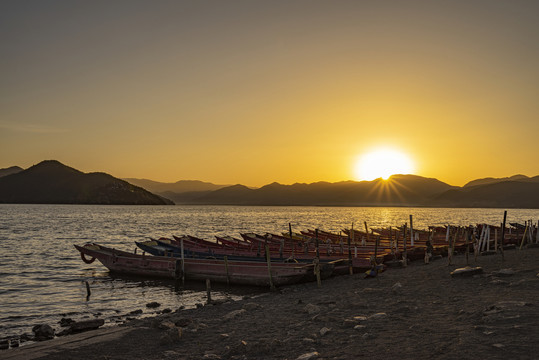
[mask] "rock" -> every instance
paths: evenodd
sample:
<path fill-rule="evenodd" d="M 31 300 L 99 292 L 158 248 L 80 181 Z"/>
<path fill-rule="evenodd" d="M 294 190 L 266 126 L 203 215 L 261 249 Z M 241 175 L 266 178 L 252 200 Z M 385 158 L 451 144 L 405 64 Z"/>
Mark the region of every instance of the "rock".
<path fill-rule="evenodd" d="M 204 305 L 201 303 L 196 303 L 195 306 L 197 309 L 200 308 L 202 308 Z"/>
<path fill-rule="evenodd" d="M 319 332 L 321 336 L 323 336 L 327 334 L 327 333 L 331 331 L 331 329 L 326 327 L 323 327 Z"/>
<path fill-rule="evenodd" d="M 321 310 L 319 306 L 311 304 L 307 304 L 304 309 L 304 311 L 310 315 L 316 314 L 320 312 Z"/>
<path fill-rule="evenodd" d="M 353 320 L 358 321 L 366 321 L 367 319 L 367 317 L 365 316 L 355 316 L 354 315 Z"/>
<path fill-rule="evenodd" d="M 181 318 L 175 321 L 175 325 L 178 327 L 186 327 L 192 323 L 193 321 L 192 319 L 188 318 Z"/>
<path fill-rule="evenodd" d="M 250 311 L 257 310 L 262 308 L 262 306 L 256 303 L 248 303 L 244 305 L 243 308 L 244 309 L 248 311 Z"/>
<path fill-rule="evenodd" d="M 164 329 L 171 329 L 176 327 L 175 323 L 172 322 L 168 320 L 167 320 L 160 322 L 159 328 Z"/>
<path fill-rule="evenodd" d="M 230 335 L 226 333 L 222 333 L 221 335 L 220 333 L 220 337 L 223 339 L 227 339 L 231 336 Z"/>
<path fill-rule="evenodd" d="M 11 339 L 10 342 L 10 346 L 11 348 L 15 348 L 19 347 L 20 343 L 19 339 Z"/>
<path fill-rule="evenodd" d="M 170 313 L 173 311 L 169 308 L 166 308 L 162 310 L 162 312 L 163 314 Z"/>
<path fill-rule="evenodd" d="M 67 318 L 63 317 L 59 322 L 60 326 L 63 327 L 69 326 L 71 324 L 75 322 L 75 321 L 70 318 Z"/>
<path fill-rule="evenodd" d="M 236 310 L 231 312 L 227 314 L 222 318 L 225 320 L 229 320 L 233 319 L 238 316 L 247 312 L 245 309 L 239 309 L 241 310 Z"/>
<path fill-rule="evenodd" d="M 69 328 L 71 332 L 75 333 L 80 332 L 97 329 L 98 328 L 103 325 L 104 325 L 104 320 L 102 319 L 94 319 L 92 320 L 80 321 L 72 323 Z"/>
<path fill-rule="evenodd" d="M 468 267 L 460 268 L 456 269 L 449 274 L 453 277 L 470 277 L 475 275 L 480 274 L 484 271 L 481 267 L 473 267 L 466 266 Z"/>
<path fill-rule="evenodd" d="M 391 288 L 392 292 L 395 293 L 400 293 L 403 287 L 401 283 L 399 282 L 395 283 Z"/>
<path fill-rule="evenodd" d="M 370 316 L 369 315 L 369 319 L 379 319 L 387 317 L 387 314 L 383 312 L 379 312 L 381 313 L 376 313 Z"/>
<path fill-rule="evenodd" d="M 491 346 L 501 349 L 505 347 L 503 344 L 500 344 L 496 343 L 498 344 L 494 344 Z"/>
<path fill-rule="evenodd" d="M 316 359 L 319 357 L 319 353 L 315 351 L 314 352 L 306 353 L 302 355 L 298 356 L 296 360 L 305 360 Z"/>
<path fill-rule="evenodd" d="M 353 329 L 357 330 L 361 330 L 367 327 L 364 325 L 357 325 L 353 327 L 355 328 Z"/>
<path fill-rule="evenodd" d="M 213 353 L 208 353 L 206 354 L 201 358 L 206 359 L 215 359 L 217 360 L 222 358 L 218 355 Z"/>
<path fill-rule="evenodd" d="M 9 344 L 8 340 L 1 340 L 0 343 L 0 350 L 4 350 L 9 348 Z"/>
<path fill-rule="evenodd" d="M 161 304 L 157 302 L 149 302 L 151 303 L 147 303 L 146 306 L 148 308 L 156 308 L 161 306 Z"/>
<path fill-rule="evenodd" d="M 174 328 L 167 330 L 165 334 L 162 335 L 159 341 L 161 345 L 165 345 L 173 343 L 178 342 L 182 336 L 182 329 L 180 328 Z"/>
<path fill-rule="evenodd" d="M 529 280 L 524 279 L 520 279 L 522 280 L 519 280 L 515 282 L 512 282 L 508 285 L 511 286 L 518 286 L 526 283 Z"/>
<path fill-rule="evenodd" d="M 44 324 L 40 324 L 33 327 L 32 330 L 34 332 L 35 336 L 35 340 L 40 341 L 49 340 L 54 338 L 54 329 L 48 325 Z"/>
<path fill-rule="evenodd" d="M 362 335 L 362 338 L 366 340 L 373 339 L 377 337 L 375 334 L 370 333 L 366 333 Z"/>
<path fill-rule="evenodd" d="M 310 338 L 304 338 L 303 337 L 302 342 L 307 343 L 315 343 L 315 340 Z"/>
<path fill-rule="evenodd" d="M 130 315 L 136 315 L 141 314 L 144 312 L 140 309 L 136 310 L 135 310 L 128 313 Z"/>
<path fill-rule="evenodd" d="M 498 271 L 493 273 L 494 275 L 502 277 L 506 277 L 515 275 L 516 273 L 514 270 L 510 269 L 502 269 Z"/>

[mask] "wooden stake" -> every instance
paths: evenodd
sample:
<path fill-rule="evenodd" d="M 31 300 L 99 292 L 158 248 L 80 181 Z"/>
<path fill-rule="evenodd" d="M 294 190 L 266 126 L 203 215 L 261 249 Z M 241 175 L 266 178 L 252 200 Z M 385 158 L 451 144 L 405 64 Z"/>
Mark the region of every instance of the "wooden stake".
<path fill-rule="evenodd" d="M 374 259 L 375 265 L 379 265 L 377 263 L 377 256 L 378 248 L 380 240 L 380 236 L 378 236 L 376 237 L 375 248 Z"/>
<path fill-rule="evenodd" d="M 291 223 L 289 223 L 289 234 L 292 245 L 292 257 L 294 260 L 295 256 L 295 242 L 293 238 L 291 226 Z"/>
<path fill-rule="evenodd" d="M 350 233 L 348 233 L 348 239 L 347 237 L 348 243 L 348 252 L 349 268 L 349 272 L 351 276 L 353 273 L 352 257 L 351 248 Z"/>
<path fill-rule="evenodd" d="M 528 230 L 528 224 L 526 221 L 526 226 L 524 232 L 521 242 L 519 249 L 520 250 L 522 250 L 523 245 L 526 238 L 526 237 Z"/>
<path fill-rule="evenodd" d="M 469 230 L 467 227 L 465 234 L 465 238 L 466 256 L 466 265 L 469 265 Z"/>
<path fill-rule="evenodd" d="M 224 258 L 224 262 L 225 266 L 226 276 L 227 286 L 231 285 L 230 284 L 229 270 L 228 263 L 228 256 L 225 255 Z"/>
<path fill-rule="evenodd" d="M 87 292 L 87 295 L 86 300 L 88 301 L 90 297 L 91 293 L 90 286 L 88 282 L 89 281 L 85 281 L 86 288 Z"/>
<path fill-rule="evenodd" d="M 412 248 L 414 245 L 413 222 L 413 216 L 411 215 L 409 215 L 410 223 L 410 237 L 411 241 L 410 244 Z"/>
<path fill-rule="evenodd" d="M 210 279 L 206 279 L 206 283 L 207 297 L 207 303 L 210 304 L 212 300 L 211 297 L 211 284 Z"/>
<path fill-rule="evenodd" d="M 406 237 L 407 227 L 407 223 L 405 223 L 403 233 L 404 231 L 403 242 L 403 252 L 402 256 L 403 264 L 404 267 L 407 267 L 407 258 Z"/>
<path fill-rule="evenodd" d="M 316 253 L 316 257 L 319 258 L 319 242 L 318 233 L 318 229 L 315 229 L 315 241 Z"/>
<path fill-rule="evenodd" d="M 506 225 L 507 211 L 504 211 L 504 214 L 502 226 L 501 232 L 502 231 L 501 235 L 500 246 L 502 261 L 504 260 L 504 251 L 503 249 L 504 245 L 505 227 Z"/>
<path fill-rule="evenodd" d="M 184 262 L 185 258 L 184 253 L 184 248 L 183 235 L 180 239 L 181 251 L 181 265 L 182 275 L 182 285 L 186 284 L 185 283 L 185 275 Z"/>
<path fill-rule="evenodd" d="M 321 286 L 320 266 L 320 262 L 318 257 L 316 257 L 313 262 L 314 264 L 314 269 L 317 281 L 317 285 L 319 289 Z"/>
<path fill-rule="evenodd" d="M 495 252 L 498 252 L 498 231 L 496 227 L 494 230 L 494 239 L 495 237 L 494 242 L 495 240 L 494 248 Z"/>
<path fill-rule="evenodd" d="M 267 263 L 268 271 L 269 276 L 270 288 L 272 291 L 275 290 L 275 287 L 273 283 L 271 269 L 271 261 L 269 247 L 266 243 L 265 247 Z"/>
<path fill-rule="evenodd" d="M 364 224 L 367 236 L 366 239 L 367 243 L 369 243 L 369 234 L 368 227 L 366 222 L 365 220 Z M 364 243 L 363 245 L 365 245 Z"/>

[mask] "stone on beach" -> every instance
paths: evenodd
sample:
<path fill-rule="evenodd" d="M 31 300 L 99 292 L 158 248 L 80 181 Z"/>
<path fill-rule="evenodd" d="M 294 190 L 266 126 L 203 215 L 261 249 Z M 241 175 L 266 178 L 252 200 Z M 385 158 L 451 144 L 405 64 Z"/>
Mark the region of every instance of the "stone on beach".
<path fill-rule="evenodd" d="M 34 332 L 35 336 L 35 340 L 40 341 L 53 339 L 55 334 L 54 329 L 50 326 L 46 324 L 40 324 L 33 327 L 32 330 Z"/>
<path fill-rule="evenodd" d="M 231 312 L 227 314 L 222 318 L 225 320 L 230 320 L 235 318 L 238 316 L 247 312 L 245 309 L 239 309 L 241 310 L 236 310 Z"/>
<path fill-rule="evenodd" d="M 304 309 L 304 311 L 310 315 L 316 314 L 320 312 L 321 310 L 319 306 L 311 304 L 307 304 Z"/>
<path fill-rule="evenodd" d="M 302 355 L 298 356 L 296 360 L 308 360 L 315 359 L 319 357 L 319 353 L 315 351 L 314 352 L 306 353 Z"/>

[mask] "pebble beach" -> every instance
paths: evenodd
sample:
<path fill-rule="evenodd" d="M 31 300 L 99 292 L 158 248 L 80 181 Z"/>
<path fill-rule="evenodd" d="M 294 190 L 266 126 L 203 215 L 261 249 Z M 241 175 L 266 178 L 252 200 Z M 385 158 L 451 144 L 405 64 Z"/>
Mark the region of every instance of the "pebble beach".
<path fill-rule="evenodd" d="M 121 325 L 34 343 L 0 352 L 0 358 L 7 359 L 353 359 L 361 358 L 440 359 L 536 359 L 539 347 L 536 340 L 539 335 L 539 248 L 505 251 L 503 257 L 499 254 L 468 259 L 469 266 L 482 268 L 482 273 L 466 277 L 451 277 L 451 271 L 467 266 L 464 254 L 456 255 L 449 266 L 447 258 L 438 259 L 427 265 L 420 261 L 411 262 L 407 267 L 391 268 L 374 278 L 365 278 L 363 274 L 345 275 L 324 280 L 320 289 L 315 282 L 280 288 L 276 291 L 235 301 L 215 301 L 195 309 L 174 311 L 151 318 L 133 320 Z"/>

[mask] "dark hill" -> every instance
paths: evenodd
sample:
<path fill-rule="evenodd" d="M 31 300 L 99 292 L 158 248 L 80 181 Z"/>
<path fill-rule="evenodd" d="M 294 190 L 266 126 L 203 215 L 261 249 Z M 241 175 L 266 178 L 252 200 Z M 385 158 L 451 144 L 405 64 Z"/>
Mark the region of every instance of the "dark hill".
<path fill-rule="evenodd" d="M 1 177 L 17 173 L 21 171 L 23 171 L 23 169 L 18 166 L 12 166 L 12 167 L 0 169 L 0 177 Z"/>
<path fill-rule="evenodd" d="M 512 208 L 539 208 L 539 182 L 526 180 L 528 181 L 506 181 L 491 183 L 484 185 L 479 185 L 457 189 L 453 189 L 433 197 L 430 203 L 435 206 L 468 207 L 489 207 Z"/>
<path fill-rule="evenodd" d="M 126 178 L 124 180 L 132 184 L 143 188 L 153 193 L 167 196 L 164 194 L 177 193 L 177 194 L 190 192 L 211 191 L 217 190 L 229 186 L 227 185 L 217 185 L 212 183 L 195 180 L 181 180 L 174 183 L 167 183 L 154 181 L 146 179 Z"/>
<path fill-rule="evenodd" d="M 518 174 L 519 175 L 514 175 L 510 177 L 498 178 L 494 178 L 490 177 L 478 179 L 471 181 L 464 185 L 464 187 L 469 187 L 481 185 L 485 185 L 502 182 L 507 181 L 527 181 L 531 179 L 527 176 Z"/>
<path fill-rule="evenodd" d="M 158 196 L 138 187 L 104 173 L 83 173 L 54 160 L 48 160 L 33 166 L 26 170 L 0 178 L 0 203 L 35 203 L 58 204 L 110 204 L 133 205 L 160 205 L 171 204 L 171 201 Z"/>
<path fill-rule="evenodd" d="M 453 187 L 437 180 L 413 175 L 395 175 L 386 181 L 379 179 L 372 181 L 346 181 L 334 183 L 324 182 L 319 182 L 308 184 L 298 183 L 291 185 L 284 185 L 277 183 L 269 184 L 258 189 L 252 189 L 239 185 L 223 188 L 215 191 L 202 193 L 197 198 L 196 193 L 191 193 L 189 198 L 180 199 L 175 198 L 176 203 L 205 204 L 254 205 L 290 205 L 378 206 L 402 206 L 421 205 L 433 194 L 443 192 Z"/>

